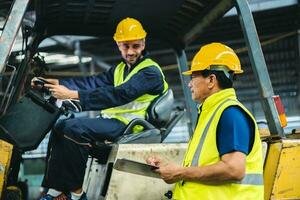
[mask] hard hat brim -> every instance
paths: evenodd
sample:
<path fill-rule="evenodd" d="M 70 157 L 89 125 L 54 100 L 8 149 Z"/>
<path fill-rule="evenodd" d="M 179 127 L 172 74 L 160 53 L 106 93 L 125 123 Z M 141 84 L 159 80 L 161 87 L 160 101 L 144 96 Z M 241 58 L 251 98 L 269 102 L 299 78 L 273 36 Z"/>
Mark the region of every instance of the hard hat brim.
<path fill-rule="evenodd" d="M 189 71 L 182 72 L 182 76 L 183 75 L 187 76 L 192 74 L 193 71 L 191 70 L 187 70 Z"/>
<path fill-rule="evenodd" d="M 142 37 L 127 38 L 119 38 L 114 36 L 113 38 L 115 41 L 116 42 L 125 42 L 137 40 L 141 40 L 146 38 L 146 36 Z"/>
<path fill-rule="evenodd" d="M 187 75 L 192 75 L 193 72 L 198 71 L 203 71 L 201 70 L 189 70 L 181 73 L 183 74 L 181 75 L 189 76 Z M 235 71 L 234 74 L 240 74 L 244 72 L 243 70 L 237 70 L 239 71 Z"/>

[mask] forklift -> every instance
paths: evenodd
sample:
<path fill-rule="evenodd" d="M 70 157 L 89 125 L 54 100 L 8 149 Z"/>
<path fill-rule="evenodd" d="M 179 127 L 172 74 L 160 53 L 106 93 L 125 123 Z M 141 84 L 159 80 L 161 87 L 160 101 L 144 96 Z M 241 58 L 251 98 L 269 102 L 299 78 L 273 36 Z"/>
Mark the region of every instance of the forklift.
<path fill-rule="evenodd" d="M 260 94 L 261 102 L 269 130 L 261 130 L 265 157 L 264 170 L 265 199 L 300 199 L 300 176 L 298 156 L 300 152 L 300 135 L 298 130 L 294 130 L 292 134 L 284 134 L 283 127 L 287 125 L 284 110 L 279 96 L 274 94 L 273 89 L 251 11 L 246 0 L 222 0 L 210 1 L 200 0 L 132 1 L 108 0 L 86 1 L 66 0 L 46 1 L 24 0 L 0 0 L 0 5 L 4 5 L 9 14 L 5 23 L 0 39 L 0 69 L 1 81 L 5 82 L 4 87 L 4 93 L 1 98 L 0 137 L 0 199 L 7 200 L 22 199 L 22 195 L 16 184 L 22 153 L 31 150 L 36 149 L 55 122 L 62 114 L 70 113 L 66 106 L 58 108 L 46 91 L 31 91 L 28 81 L 34 76 L 40 75 L 38 70 L 32 75 L 32 70 L 36 64 L 39 46 L 44 39 L 56 35 L 73 35 L 96 36 L 103 43 L 108 45 L 117 22 L 124 17 L 131 16 L 141 20 L 148 32 L 147 42 L 157 48 L 156 44 L 162 43 L 167 47 L 173 49 L 176 56 L 179 73 L 188 70 L 188 63 L 185 48 L 203 34 L 211 26 L 231 9 L 235 7 L 237 11 L 252 67 Z M 181 82 L 185 100 L 185 109 L 175 109 L 170 106 L 174 100 L 172 90 L 160 97 L 148 110 L 151 117 L 146 120 L 130 123 L 123 135 L 117 142 L 111 143 L 98 142 L 94 145 L 87 165 L 84 183 L 84 188 L 89 199 L 130 199 L 134 200 L 143 199 L 169 199 L 172 185 L 168 185 L 160 179 L 131 174 L 116 170 L 114 166 L 117 159 L 126 158 L 141 162 L 150 155 L 156 155 L 180 164 L 182 160 L 187 147 L 187 143 L 164 143 L 165 138 L 172 133 L 172 129 L 185 113 L 188 118 L 189 136 L 192 136 L 197 117 L 197 107 L 191 98 L 190 92 L 186 84 L 191 78 L 180 75 Z M 14 56 L 12 50 L 16 37 L 21 29 L 24 38 L 23 49 L 18 56 L 22 58 L 17 67 L 10 64 L 10 58 Z M 132 127 L 138 123 L 144 127 L 143 133 L 131 134 Z"/>

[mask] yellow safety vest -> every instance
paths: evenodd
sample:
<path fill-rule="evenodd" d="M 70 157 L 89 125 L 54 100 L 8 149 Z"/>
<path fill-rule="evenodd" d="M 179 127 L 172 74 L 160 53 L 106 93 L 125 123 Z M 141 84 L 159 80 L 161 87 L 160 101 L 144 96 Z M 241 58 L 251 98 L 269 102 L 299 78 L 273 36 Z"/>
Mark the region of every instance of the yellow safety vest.
<path fill-rule="evenodd" d="M 132 120 L 136 118 L 140 118 L 145 119 L 147 109 L 150 104 L 158 95 L 144 94 L 133 101 L 123 105 L 107 109 L 101 111 L 101 116 L 108 118 L 115 118 L 123 122 L 123 123 L 128 124 Z M 147 67 L 154 66 L 158 68 L 161 73 L 163 77 L 164 85 L 164 93 L 168 89 L 168 85 L 163 74 L 161 69 L 159 65 L 151 59 L 147 58 L 141 62 L 129 73 L 124 80 L 124 70 L 126 65 L 123 61 L 117 66 L 114 72 L 114 88 L 126 82 L 134 75 L 139 71 Z M 134 128 L 134 132 L 138 132 L 141 128 Z M 139 83 L 142 84 L 148 84 L 146 83 Z"/>
<path fill-rule="evenodd" d="M 227 107 L 235 105 L 243 109 L 252 119 L 255 126 L 255 137 L 253 146 L 246 158 L 246 174 L 242 181 L 215 185 L 211 185 L 199 182 L 185 181 L 181 181 L 176 183 L 173 193 L 173 199 L 180 200 L 251 200 L 263 200 L 264 191 L 263 180 L 263 160 L 261 143 L 257 125 L 254 118 L 251 114 L 237 99 L 234 89 L 231 88 L 222 90 L 212 95 L 205 100 L 202 106 L 202 110 L 193 136 L 189 143 L 183 164 L 184 167 L 195 166 L 205 166 L 214 164 L 221 160 L 216 143 L 216 132 L 218 123 L 222 113 Z"/>

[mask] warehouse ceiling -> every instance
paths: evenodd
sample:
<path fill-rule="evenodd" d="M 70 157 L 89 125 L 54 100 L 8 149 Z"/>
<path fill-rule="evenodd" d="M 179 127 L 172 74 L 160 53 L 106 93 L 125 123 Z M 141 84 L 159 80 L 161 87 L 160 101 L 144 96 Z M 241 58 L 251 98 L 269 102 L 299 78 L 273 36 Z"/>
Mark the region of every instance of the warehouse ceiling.
<path fill-rule="evenodd" d="M 233 0 L 153 0 L 149 1 L 133 0 L 129 1 L 119 0 L 99 0 L 89 1 L 67 0 L 44 0 L 42 1 L 37 1 L 37 29 L 41 29 L 47 36 L 54 35 L 82 35 L 97 36 L 104 42 L 110 42 L 116 26 L 119 21 L 129 16 L 137 19 L 142 23 L 148 34 L 148 40 L 157 40 L 165 42 L 172 46 L 180 46 L 185 44 L 187 35 L 198 23 L 202 23 L 210 10 L 217 9 L 214 18 L 220 17 L 233 7 Z"/>

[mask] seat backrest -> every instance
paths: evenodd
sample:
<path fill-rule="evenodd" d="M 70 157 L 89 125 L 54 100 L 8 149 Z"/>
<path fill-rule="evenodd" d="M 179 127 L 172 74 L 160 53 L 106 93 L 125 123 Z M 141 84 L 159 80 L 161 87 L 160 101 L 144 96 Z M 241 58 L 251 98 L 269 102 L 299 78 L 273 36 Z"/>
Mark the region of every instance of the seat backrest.
<path fill-rule="evenodd" d="M 168 89 L 166 92 L 159 96 L 152 102 L 148 108 L 147 113 L 147 121 L 149 121 L 149 122 L 157 127 L 161 127 L 163 126 L 169 121 L 172 110 L 174 103 L 174 98 L 173 93 L 171 89 Z"/>

